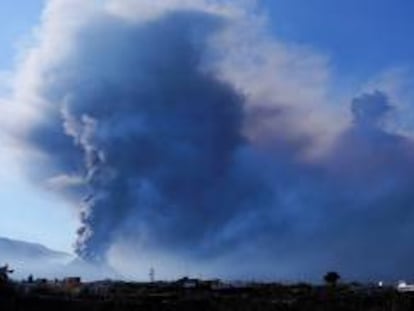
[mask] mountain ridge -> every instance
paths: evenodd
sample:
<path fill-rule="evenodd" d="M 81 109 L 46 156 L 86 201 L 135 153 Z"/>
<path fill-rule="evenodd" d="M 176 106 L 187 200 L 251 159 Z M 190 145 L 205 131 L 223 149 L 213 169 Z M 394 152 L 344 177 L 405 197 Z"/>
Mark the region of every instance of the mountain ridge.
<path fill-rule="evenodd" d="M 25 278 L 32 274 L 37 278 L 62 278 L 72 276 L 78 276 L 88 280 L 98 280 L 108 278 L 118 279 L 123 277 L 108 265 L 89 263 L 71 254 L 51 249 L 39 243 L 35 243 L 3 237 L 0 237 L 0 266 L 7 263 L 15 272 L 12 278 Z"/>
<path fill-rule="evenodd" d="M 32 256 L 35 258 L 39 258 L 46 257 L 58 259 L 69 258 L 73 257 L 71 254 L 61 251 L 54 250 L 45 246 L 45 245 L 39 243 L 26 241 L 4 237 L 0 237 L 0 261 L 4 257 L 10 257 L 10 255 L 19 257 Z"/>

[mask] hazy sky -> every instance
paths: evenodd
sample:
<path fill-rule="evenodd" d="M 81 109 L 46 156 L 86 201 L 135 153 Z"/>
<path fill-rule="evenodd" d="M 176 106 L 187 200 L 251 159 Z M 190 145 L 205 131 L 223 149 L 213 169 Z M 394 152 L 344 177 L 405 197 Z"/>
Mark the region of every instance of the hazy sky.
<path fill-rule="evenodd" d="M 261 0 L 261 6 L 267 13 L 271 22 L 273 35 L 289 43 L 302 45 L 329 59 L 329 65 L 336 79 L 348 89 L 357 89 L 360 82 L 369 80 L 373 76 L 394 68 L 401 68 L 409 70 L 414 66 L 414 44 L 412 38 L 414 27 L 414 2 L 409 0 Z M 56 249 L 71 251 L 77 224 L 76 216 L 63 200 L 45 191 L 40 190 L 29 182 L 18 168 L 15 158 L 8 148 L 2 147 L 0 151 L 0 160 L 3 170 L 0 174 L 0 236 L 39 242 Z M 6 83 L 8 75 L 13 68 L 20 50 L 30 41 L 32 31 L 39 21 L 44 1 L 38 0 L 1 0 L 0 5 L 0 66 L 1 82 Z M 6 87 L 0 87 L 5 92 Z"/>

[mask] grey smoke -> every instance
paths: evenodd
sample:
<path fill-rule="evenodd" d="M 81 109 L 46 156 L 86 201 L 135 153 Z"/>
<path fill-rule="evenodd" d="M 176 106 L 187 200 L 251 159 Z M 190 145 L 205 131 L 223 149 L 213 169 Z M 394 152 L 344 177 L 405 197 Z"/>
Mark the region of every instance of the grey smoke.
<path fill-rule="evenodd" d="M 171 239 L 171 230 L 183 241 L 191 237 L 197 241 L 206 231 L 198 225 L 203 220 L 206 227 L 219 226 L 240 204 L 236 193 L 248 190 L 255 181 L 238 181 L 237 154 L 246 143 L 241 133 L 243 118 L 243 98 L 228 86 L 200 70 L 201 59 L 207 37 L 221 22 L 218 18 L 197 12 L 178 12 L 141 26 L 130 25 L 121 20 L 114 19 L 96 20 L 77 38 L 78 50 L 69 62 L 50 73 L 52 81 L 44 92 L 57 103 L 46 122 L 38 125 L 31 131 L 31 140 L 51 156 L 52 164 L 70 174 L 77 168 L 79 173 L 84 175 L 87 185 L 81 216 L 83 226 L 79 229 L 78 254 L 86 258 L 96 258 L 104 255 L 115 233 L 129 217 L 136 217 L 138 226 L 147 213 L 157 223 L 162 213 L 169 214 L 170 219 L 159 234 L 160 239 Z M 258 195 L 255 190 L 250 196 L 254 197 Z"/>
<path fill-rule="evenodd" d="M 384 116 L 391 108 L 389 104 L 387 96 L 383 92 L 376 91 L 371 94 L 365 94 L 360 97 L 356 98 L 352 101 L 352 111 L 355 123 L 360 126 L 373 127 L 377 125 L 381 120 Z"/>
<path fill-rule="evenodd" d="M 290 277 L 300 271 L 309 276 L 316 276 L 329 267 L 340 269 L 351 275 L 395 277 L 401 274 L 414 272 L 407 259 L 414 254 L 408 243 L 412 233 L 414 168 L 412 139 L 387 131 L 383 126 L 387 112 L 393 108 L 386 95 L 380 92 L 364 94 L 354 99 L 351 105 L 354 120 L 345 131 L 338 136 L 325 154 L 311 161 L 302 156 L 315 138 L 309 132 L 293 140 L 285 138 L 286 131 L 265 132 L 266 139 L 253 141 L 248 132 L 252 128 L 260 134 L 261 124 L 270 115 L 277 115 L 276 120 L 284 120 L 286 107 L 246 109 L 247 95 L 209 69 L 209 42 L 214 35 L 223 30 L 230 21 L 224 17 L 200 11 L 176 10 L 144 23 L 138 23 L 111 15 L 98 16 L 88 21 L 76 34 L 70 43 L 73 48 L 67 57 L 47 69 L 38 95 L 51 105 L 43 112 L 43 118 L 32 125 L 26 140 L 47 156 L 37 177 L 76 176 L 77 182 L 62 190 L 65 195 L 82 203 L 79 212 L 82 226 L 78 231 L 76 253 L 85 260 L 102 261 L 115 241 L 128 240 L 131 248 L 157 250 L 182 256 L 194 262 L 206 262 L 223 258 L 223 265 L 231 266 L 239 276 L 262 275 L 272 269 L 291 271 Z M 249 262 L 238 262 L 241 255 L 249 257 Z M 298 126 L 285 120 L 286 127 Z"/>

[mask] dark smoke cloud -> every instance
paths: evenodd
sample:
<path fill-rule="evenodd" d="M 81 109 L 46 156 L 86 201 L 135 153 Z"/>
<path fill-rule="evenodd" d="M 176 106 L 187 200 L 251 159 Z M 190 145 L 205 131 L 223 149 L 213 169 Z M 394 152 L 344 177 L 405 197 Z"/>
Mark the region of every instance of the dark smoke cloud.
<path fill-rule="evenodd" d="M 384 116 L 391 108 L 388 102 L 388 99 L 386 95 L 378 91 L 371 94 L 365 94 L 358 98 L 355 98 L 352 103 L 352 110 L 354 121 L 358 126 L 363 127 L 375 127 L 381 120 Z"/>
<path fill-rule="evenodd" d="M 47 69 L 39 94 L 49 104 L 41 120 L 31 126 L 27 141 L 48 156 L 42 165 L 43 177 L 78 177 L 64 192 L 70 197 L 83 201 L 80 211 L 82 226 L 78 231 L 76 253 L 83 259 L 101 261 L 115 242 L 127 239 L 129 247 L 143 251 L 155 249 L 161 253 L 176 254 L 194 262 L 224 261 L 217 270 L 226 275 L 248 277 L 252 275 L 265 276 L 270 270 L 292 278 L 297 274 L 315 277 L 328 268 L 340 269 L 349 275 L 394 277 L 414 271 L 408 261 L 413 252 L 409 245 L 412 228 L 414 195 L 411 188 L 414 183 L 413 142 L 408 138 L 388 132 L 382 127 L 387 113 L 392 107 L 386 95 L 380 92 L 364 94 L 352 101 L 353 122 L 335 140 L 329 150 L 316 159 L 306 159 L 303 155 L 316 138 L 310 132 L 292 139 L 286 137 L 287 131 L 263 132 L 262 124 L 275 114 L 280 121 L 287 113 L 285 107 L 247 109 L 248 95 L 208 70 L 210 39 L 231 21 L 209 13 L 192 11 L 175 11 L 144 23 L 136 23 L 108 14 L 90 20 L 76 34 L 70 44 L 74 47 L 64 60 Z M 296 124 L 285 119 L 284 125 L 294 128 Z M 233 271 L 226 273 L 230 265 Z"/>
<path fill-rule="evenodd" d="M 171 246 L 175 243 L 193 245 L 209 231 L 218 227 L 238 209 L 262 196 L 256 180 L 239 178 L 244 169 L 237 162 L 238 155 L 247 143 L 241 134 L 243 121 L 243 98 L 230 87 L 201 71 L 201 58 L 208 35 L 221 24 L 217 18 L 202 13 L 182 12 L 172 14 L 145 25 L 131 25 L 119 19 L 107 19 L 94 21 L 77 39 L 78 49 L 67 63 L 53 69 L 44 93 L 54 102 L 63 103 L 52 108 L 45 124 L 38 124 L 31 132 L 31 140 L 51 156 L 50 160 L 67 174 L 72 174 L 76 166 L 85 177 L 87 188 L 81 215 L 83 225 L 78 232 L 77 252 L 80 256 L 90 259 L 103 256 L 117 231 L 126 219 L 135 217 L 137 229 L 144 220 L 153 222 L 160 243 Z"/>

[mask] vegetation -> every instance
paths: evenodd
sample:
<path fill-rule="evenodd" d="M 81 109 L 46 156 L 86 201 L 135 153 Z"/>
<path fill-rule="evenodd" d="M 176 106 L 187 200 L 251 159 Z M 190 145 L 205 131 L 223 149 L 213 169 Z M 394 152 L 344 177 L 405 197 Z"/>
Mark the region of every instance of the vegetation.
<path fill-rule="evenodd" d="M 340 276 L 337 272 L 331 271 L 327 273 L 326 273 L 324 277 L 325 282 L 329 285 L 332 286 L 336 286 L 338 281 L 339 281 L 341 277 Z"/>
<path fill-rule="evenodd" d="M 65 310 L 93 311 L 122 310 L 167 311 L 182 310 L 243 311 L 258 310 L 262 311 L 273 310 L 296 311 L 358 311 L 414 310 L 414 296 L 410 293 L 400 293 L 395 288 L 389 287 L 365 286 L 354 283 L 348 284 L 332 282 L 330 277 L 327 286 L 319 286 L 308 284 L 302 284 L 286 285 L 275 283 L 226 284 L 216 281 L 204 281 L 189 279 L 183 279 L 176 282 L 160 282 L 142 283 L 112 282 L 108 281 L 91 283 L 81 283 L 78 288 L 73 284 L 69 287 L 65 287 L 63 283 L 54 281 L 36 280 L 32 283 L 24 282 L 11 284 L 7 291 L 4 287 L 0 289 L 0 310 L 9 311 Z M 188 284 L 195 285 L 188 288 Z M 334 278 L 338 281 L 339 277 Z"/>

